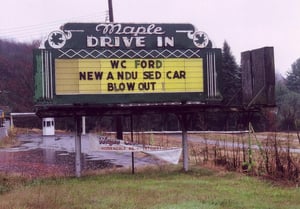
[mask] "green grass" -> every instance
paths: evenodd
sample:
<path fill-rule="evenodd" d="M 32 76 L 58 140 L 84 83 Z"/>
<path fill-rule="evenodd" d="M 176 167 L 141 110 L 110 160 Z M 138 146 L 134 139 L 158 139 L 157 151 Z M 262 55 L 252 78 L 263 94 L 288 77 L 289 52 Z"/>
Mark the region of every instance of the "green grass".
<path fill-rule="evenodd" d="M 101 209 L 110 208 L 119 209 L 188 209 L 228 209 L 270 209 L 296 209 L 300 208 L 300 188 L 279 187 L 252 177 L 244 176 L 239 174 L 227 172 L 218 172 L 205 169 L 193 168 L 193 170 L 187 173 L 174 169 L 153 170 L 141 171 L 133 175 L 126 173 L 109 173 L 96 176 L 87 176 L 79 179 L 73 178 L 43 179 L 39 179 L 20 184 L 9 191 L 0 195 L 0 208 L 38 209 L 49 208 L 63 209 L 66 208 L 79 209 L 83 208 L 90 209 L 94 208 Z"/>

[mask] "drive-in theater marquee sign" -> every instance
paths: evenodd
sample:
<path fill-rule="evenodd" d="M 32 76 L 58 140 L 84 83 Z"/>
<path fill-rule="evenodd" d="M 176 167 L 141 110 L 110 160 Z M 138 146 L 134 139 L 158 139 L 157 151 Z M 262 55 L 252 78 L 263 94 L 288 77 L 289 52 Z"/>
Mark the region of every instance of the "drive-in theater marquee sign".
<path fill-rule="evenodd" d="M 67 23 L 59 30 L 51 32 L 46 40 L 39 49 L 35 51 L 35 101 L 40 104 L 73 104 L 77 103 L 92 104 L 109 104 L 173 102 L 184 102 L 188 101 L 205 102 L 211 100 L 217 100 L 221 98 L 218 89 L 218 83 L 221 60 L 221 49 L 212 49 L 212 44 L 206 33 L 196 30 L 192 24 L 134 24 L 112 23 Z"/>

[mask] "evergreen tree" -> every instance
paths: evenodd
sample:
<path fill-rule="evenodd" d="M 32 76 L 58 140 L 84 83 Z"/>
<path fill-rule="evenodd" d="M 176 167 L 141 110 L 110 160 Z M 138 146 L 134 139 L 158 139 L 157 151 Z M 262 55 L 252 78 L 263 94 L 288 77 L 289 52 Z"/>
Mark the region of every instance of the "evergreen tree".
<path fill-rule="evenodd" d="M 291 67 L 292 67 L 291 72 L 288 72 L 287 80 L 286 81 L 286 85 L 288 89 L 295 92 L 300 93 L 300 58 L 293 63 Z"/>
<path fill-rule="evenodd" d="M 295 130 L 299 128 L 300 114 L 299 106 L 300 104 L 300 94 L 294 91 L 288 89 L 285 83 L 287 82 L 286 80 L 279 75 L 277 75 L 275 90 L 276 98 L 276 104 L 278 108 L 277 120 L 278 122 L 278 128 L 281 130 L 289 131 L 291 130 Z"/>
<path fill-rule="evenodd" d="M 229 44 L 225 41 L 223 45 L 222 54 L 222 87 L 221 91 L 224 99 L 224 104 L 229 105 L 235 105 L 240 104 L 241 100 L 241 70 L 237 63 L 236 62 L 235 58 L 232 53 Z"/>

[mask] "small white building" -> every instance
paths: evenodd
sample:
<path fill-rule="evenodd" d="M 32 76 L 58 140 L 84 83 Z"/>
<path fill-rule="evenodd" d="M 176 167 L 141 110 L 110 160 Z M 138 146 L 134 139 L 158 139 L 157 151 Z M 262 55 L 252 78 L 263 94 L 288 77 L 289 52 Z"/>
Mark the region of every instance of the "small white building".
<path fill-rule="evenodd" d="M 55 135 L 55 123 L 54 118 L 43 118 L 43 136 L 51 136 Z"/>

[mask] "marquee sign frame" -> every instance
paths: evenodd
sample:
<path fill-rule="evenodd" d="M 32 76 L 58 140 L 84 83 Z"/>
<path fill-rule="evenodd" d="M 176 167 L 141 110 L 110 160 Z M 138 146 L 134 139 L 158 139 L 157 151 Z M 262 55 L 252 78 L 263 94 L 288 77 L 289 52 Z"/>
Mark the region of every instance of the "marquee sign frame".
<path fill-rule="evenodd" d="M 211 101 L 220 101 L 222 97 L 219 91 L 221 83 L 221 49 L 212 48 L 212 44 L 206 33 L 196 30 L 192 24 L 138 24 L 116 23 L 67 23 L 61 27 L 61 30 L 51 32 L 46 40 L 42 43 L 41 48 L 34 51 L 35 81 L 35 101 L 38 105 L 49 104 L 54 105 L 87 104 L 95 105 L 145 103 L 194 102 L 207 103 Z M 101 79 L 95 79 L 103 72 Z M 127 90 L 130 83 L 131 91 Z M 116 62 L 119 68 L 115 70 Z M 93 63 L 97 66 L 93 68 Z"/>

